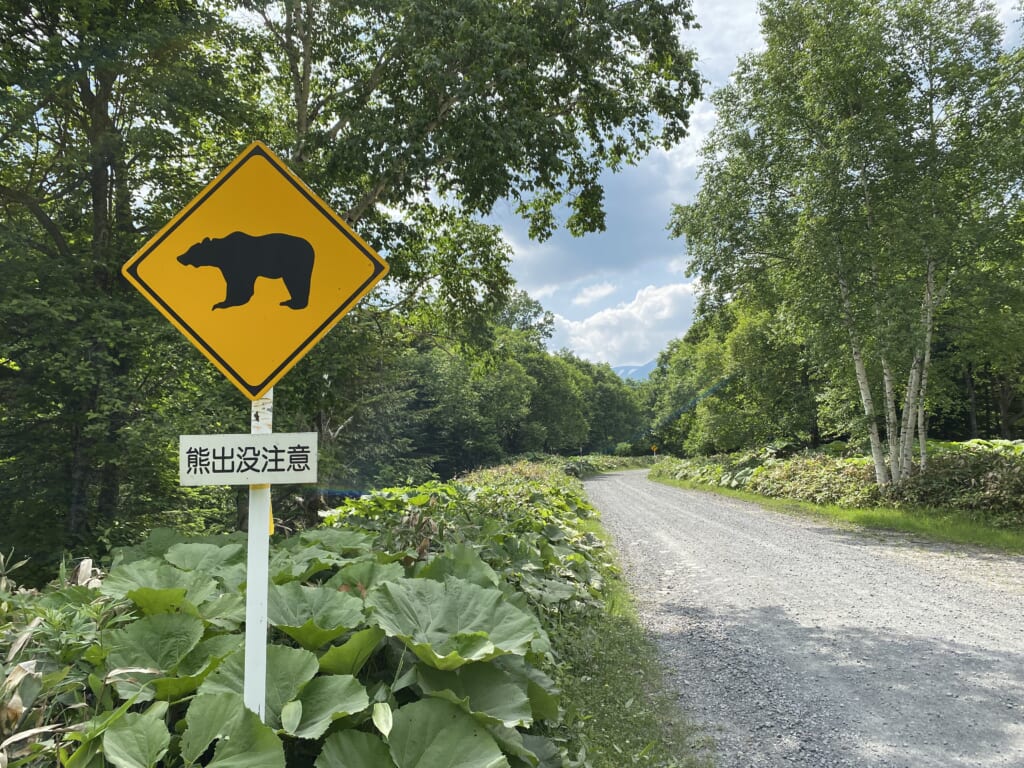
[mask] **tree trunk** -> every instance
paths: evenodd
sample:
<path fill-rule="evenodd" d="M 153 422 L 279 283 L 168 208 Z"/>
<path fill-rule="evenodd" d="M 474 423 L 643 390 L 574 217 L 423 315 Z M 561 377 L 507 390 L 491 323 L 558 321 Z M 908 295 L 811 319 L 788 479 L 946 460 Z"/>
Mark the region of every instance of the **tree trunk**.
<path fill-rule="evenodd" d="M 851 351 L 854 363 L 855 373 L 867 425 L 872 456 L 876 478 L 876 483 L 880 486 L 889 485 L 890 475 L 885 461 L 873 398 L 861 348 L 857 339 L 851 316 L 849 300 L 849 291 L 845 280 L 840 273 L 838 280 L 842 302 L 842 316 L 849 335 Z"/>
<path fill-rule="evenodd" d="M 868 426 L 870 444 L 877 484 L 883 486 L 890 483 L 890 476 L 886 464 L 873 401 L 866 369 L 861 351 L 851 332 L 851 348 L 855 367 L 855 371 L 864 411 Z"/>
<path fill-rule="evenodd" d="M 997 377 L 997 387 L 996 391 L 999 416 L 1000 435 L 1004 439 L 1009 440 L 1013 440 L 1013 417 L 1011 409 L 1014 393 L 1009 381 L 1003 376 Z"/>
<path fill-rule="evenodd" d="M 972 366 L 968 362 L 964 372 L 965 385 L 967 393 L 969 409 L 968 414 L 969 439 L 977 439 L 979 436 L 979 429 L 977 405 L 977 399 Z"/>
<path fill-rule="evenodd" d="M 900 440 L 900 453 L 901 479 L 911 475 L 913 452 L 913 446 L 921 382 L 922 364 L 922 358 L 919 352 L 914 358 L 908 378 L 902 417 Z"/>
<path fill-rule="evenodd" d="M 883 387 L 886 421 L 886 435 L 889 451 L 889 457 L 890 479 L 893 484 L 898 484 L 903 477 L 899 439 L 899 420 L 896 405 L 895 385 L 893 375 L 887 359 L 883 356 L 881 361 L 883 374 Z"/>

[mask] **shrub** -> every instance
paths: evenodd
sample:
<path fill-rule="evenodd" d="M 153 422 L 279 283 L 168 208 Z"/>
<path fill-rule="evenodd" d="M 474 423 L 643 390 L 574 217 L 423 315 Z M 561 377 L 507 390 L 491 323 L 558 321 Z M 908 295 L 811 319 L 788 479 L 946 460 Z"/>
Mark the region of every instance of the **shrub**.
<path fill-rule="evenodd" d="M 523 464 L 520 470 L 492 470 L 467 483 L 384 490 L 350 501 L 327 517 L 324 527 L 272 542 L 266 723 L 245 708 L 242 700 L 245 557 L 244 534 L 191 538 L 169 530 L 154 531 L 141 545 L 119 549 L 108 577 L 78 586 L 57 585 L 43 592 L 4 595 L 3 646 L 10 649 L 0 664 L 0 763 L 23 766 L 64 765 L 256 765 L 272 767 L 350 764 L 399 768 L 430 763 L 423 749 L 437 750 L 466 768 L 505 764 L 554 766 L 572 763 L 565 738 L 549 630 L 566 617 L 598 608 L 608 561 L 602 542 L 577 526 L 591 512 L 580 487 L 549 467 Z"/>

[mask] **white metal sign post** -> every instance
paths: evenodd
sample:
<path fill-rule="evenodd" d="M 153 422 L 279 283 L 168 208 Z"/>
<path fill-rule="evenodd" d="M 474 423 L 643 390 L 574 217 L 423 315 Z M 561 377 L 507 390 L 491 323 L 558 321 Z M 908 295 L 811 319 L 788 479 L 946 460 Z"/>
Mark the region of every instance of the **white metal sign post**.
<path fill-rule="evenodd" d="M 243 699 L 246 707 L 257 714 L 261 721 L 265 721 L 269 562 L 269 542 L 271 518 L 271 496 L 269 483 L 249 486 L 246 609 L 245 660 Z M 272 434 L 273 412 L 273 390 L 272 387 L 263 397 L 251 403 L 251 434 Z"/>
<path fill-rule="evenodd" d="M 247 707 L 264 719 L 265 709 L 267 631 L 268 627 L 269 537 L 272 531 L 271 484 L 292 483 L 317 483 L 318 433 L 273 433 L 273 389 L 252 403 L 250 435 L 181 435 L 179 447 L 180 481 L 182 485 L 249 485 L 249 501 L 247 565 L 245 656 L 243 699 Z"/>

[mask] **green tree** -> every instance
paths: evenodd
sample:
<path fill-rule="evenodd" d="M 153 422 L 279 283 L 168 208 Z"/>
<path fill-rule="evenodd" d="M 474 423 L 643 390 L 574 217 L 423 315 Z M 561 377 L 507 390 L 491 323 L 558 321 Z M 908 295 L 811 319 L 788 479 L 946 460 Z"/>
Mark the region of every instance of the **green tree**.
<path fill-rule="evenodd" d="M 212 36 L 229 34 L 215 15 L 193 2 L 140 3 L 127 0 L 64 3 L 11 1 L 0 8 L 0 136 L 6 153 L 0 171 L 0 357 L 8 361 L 0 386 L 0 440 L 9 459 L 0 466 L 3 503 L 14 519 L 33 520 L 51 554 L 111 518 L 128 492 L 142 498 L 167 492 L 164 434 L 148 434 L 147 426 L 163 425 L 174 405 L 167 400 L 168 383 L 181 382 L 179 361 L 186 347 L 131 298 L 118 270 L 148 232 L 182 201 L 183 182 L 218 158 L 210 139 L 241 127 L 246 104 L 234 85 L 233 68 L 242 64 L 211 43 Z M 191 403 L 193 413 L 205 410 L 205 404 Z"/>
<path fill-rule="evenodd" d="M 779 296 L 784 310 L 830 345 L 843 344 L 852 362 L 879 485 L 899 481 L 910 471 L 914 439 L 926 437 L 927 387 L 937 314 L 958 275 L 974 268 L 988 213 L 983 203 L 1002 194 L 991 186 L 992 176 L 972 170 L 992 149 L 991 137 L 978 123 L 994 103 L 1009 99 L 1007 89 L 998 92 L 1001 30 L 990 5 L 969 0 L 899 0 L 860 2 L 770 0 L 762 5 L 766 49 L 741 61 L 734 83 L 715 96 L 721 120 L 704 150 L 702 190 L 693 206 L 679 207 L 673 216 L 677 234 L 685 234 L 695 270 L 720 297 L 751 292 Z"/>
<path fill-rule="evenodd" d="M 264 55 L 271 61 L 269 92 L 279 114 L 287 115 L 274 138 L 304 178 L 318 189 L 328 190 L 353 226 L 384 205 L 398 208 L 428 193 L 456 199 L 464 211 L 486 213 L 502 197 L 518 201 L 536 236 L 548 234 L 555 225 L 553 209 L 563 201 L 570 211 L 568 227 L 578 233 L 603 228 L 601 172 L 635 160 L 656 146 L 670 146 L 686 135 L 690 107 L 701 90 L 693 53 L 682 45 L 679 32 L 694 22 L 688 0 L 640 0 L 623 4 L 609 0 L 574 4 L 558 1 L 381 0 L 339 3 L 243 0 L 242 4 L 262 31 Z"/>

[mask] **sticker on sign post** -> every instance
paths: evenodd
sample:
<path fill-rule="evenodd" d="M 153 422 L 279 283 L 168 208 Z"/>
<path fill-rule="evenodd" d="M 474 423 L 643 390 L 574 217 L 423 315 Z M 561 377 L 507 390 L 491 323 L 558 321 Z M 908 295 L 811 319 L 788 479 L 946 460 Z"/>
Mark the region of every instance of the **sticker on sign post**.
<path fill-rule="evenodd" d="M 278 433 L 219 435 L 181 435 L 179 445 L 179 464 L 180 482 L 183 486 L 317 483 L 317 432 L 305 433 Z"/>

